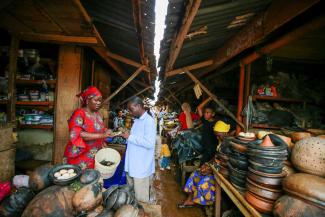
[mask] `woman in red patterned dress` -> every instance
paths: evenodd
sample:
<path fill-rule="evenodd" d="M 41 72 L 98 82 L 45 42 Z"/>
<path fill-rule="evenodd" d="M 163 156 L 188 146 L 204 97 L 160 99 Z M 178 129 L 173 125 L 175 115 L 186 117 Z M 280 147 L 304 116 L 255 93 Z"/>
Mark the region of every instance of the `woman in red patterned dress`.
<path fill-rule="evenodd" d="M 102 148 L 104 143 L 104 139 L 110 136 L 110 131 L 104 127 L 104 123 L 98 111 L 101 105 L 102 101 L 102 96 L 100 92 L 96 87 L 91 86 L 76 96 L 81 97 L 82 104 L 82 108 L 76 109 L 68 121 L 69 129 L 70 139 L 65 149 L 64 156 L 64 163 L 79 165 L 83 170 L 89 168 L 94 168 L 94 157 L 98 150 Z"/>

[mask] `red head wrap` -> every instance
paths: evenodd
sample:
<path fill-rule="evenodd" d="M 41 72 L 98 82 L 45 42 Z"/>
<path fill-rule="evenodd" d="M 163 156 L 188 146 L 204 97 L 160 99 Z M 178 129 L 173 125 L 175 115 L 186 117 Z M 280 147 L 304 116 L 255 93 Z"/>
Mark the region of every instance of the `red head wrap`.
<path fill-rule="evenodd" d="M 87 99 L 89 99 L 95 97 L 102 96 L 101 92 L 95 87 L 94 86 L 90 86 L 82 92 L 77 95 L 78 98 L 79 96 L 82 100 L 82 106 L 85 106 L 87 101 Z"/>

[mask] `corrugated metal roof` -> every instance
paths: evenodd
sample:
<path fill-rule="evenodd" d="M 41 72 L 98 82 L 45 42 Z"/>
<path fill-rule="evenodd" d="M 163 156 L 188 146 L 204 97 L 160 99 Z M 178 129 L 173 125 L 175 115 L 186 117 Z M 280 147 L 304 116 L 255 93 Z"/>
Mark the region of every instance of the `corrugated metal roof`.
<path fill-rule="evenodd" d="M 229 0 L 204 0 L 201 4 L 199 9 L 192 23 L 189 33 L 193 32 L 198 29 L 205 26 L 207 27 L 207 34 L 196 35 L 190 39 L 185 39 L 183 46 L 177 59 L 174 65 L 174 69 L 182 67 L 206 60 L 213 57 L 217 50 L 219 48 L 229 39 L 239 31 L 243 25 L 232 28 L 227 28 L 236 17 L 253 13 L 253 16 L 249 16 L 244 24 L 248 23 L 251 18 L 265 10 L 272 0 L 235 0 L 237 1 Z M 167 44 L 161 52 L 161 56 L 159 60 L 159 63 L 161 67 L 161 71 L 164 72 L 165 68 L 164 69 L 169 53 L 169 49 L 171 41 L 175 32 L 179 30 L 182 21 L 179 21 L 177 26 L 167 23 L 165 34 L 169 43 L 167 49 Z M 178 12 L 179 19 L 183 19 L 184 13 L 184 9 Z M 169 9 L 167 17 L 170 15 L 174 15 Z M 177 80 L 177 76 L 172 78 L 173 80 Z M 170 32 L 174 32 L 171 36 Z M 170 81 L 166 82 L 170 84 Z"/>
<path fill-rule="evenodd" d="M 141 63 L 140 52 L 137 31 L 134 23 L 132 1 L 126 0 L 113 1 L 109 0 L 94 1 L 82 0 L 82 2 L 87 11 L 90 15 L 95 25 L 110 51 L 117 54 Z M 143 41 L 145 53 L 149 60 L 149 66 L 155 75 L 155 59 L 153 54 L 154 48 L 153 44 L 154 30 L 154 0 L 140 0 L 141 10 L 141 16 L 143 36 Z M 129 74 L 136 70 L 134 67 L 120 63 L 121 67 Z"/>

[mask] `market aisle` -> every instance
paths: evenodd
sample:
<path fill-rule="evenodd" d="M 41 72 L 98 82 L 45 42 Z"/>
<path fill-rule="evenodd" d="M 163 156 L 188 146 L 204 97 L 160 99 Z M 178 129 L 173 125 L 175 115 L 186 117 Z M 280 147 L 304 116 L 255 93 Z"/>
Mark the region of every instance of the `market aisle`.
<path fill-rule="evenodd" d="M 157 163 L 156 171 L 156 175 L 154 183 L 155 190 L 156 194 L 157 204 L 161 205 L 162 211 L 162 216 L 165 217 L 204 217 L 204 211 L 199 208 L 178 209 L 177 204 L 186 199 L 186 195 L 180 191 L 179 185 L 176 181 L 174 173 L 173 166 L 171 171 L 160 171 Z M 157 142 L 156 153 L 159 153 L 160 149 L 160 138 L 157 138 Z"/>

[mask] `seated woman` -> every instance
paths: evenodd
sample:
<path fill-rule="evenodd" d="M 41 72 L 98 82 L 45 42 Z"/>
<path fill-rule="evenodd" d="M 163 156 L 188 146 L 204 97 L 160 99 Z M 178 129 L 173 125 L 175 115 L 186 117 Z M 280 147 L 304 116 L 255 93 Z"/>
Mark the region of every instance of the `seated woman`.
<path fill-rule="evenodd" d="M 188 194 L 188 198 L 184 202 L 177 207 L 181 208 L 192 207 L 197 204 L 202 205 L 212 205 L 215 200 L 215 180 L 210 167 L 208 164 L 209 161 L 213 161 L 214 155 L 216 148 L 216 142 L 212 146 L 210 142 L 209 144 L 213 147 L 213 155 L 207 151 L 202 158 L 200 168 L 193 172 L 187 181 L 184 190 Z M 227 124 L 219 120 L 214 126 L 213 130 L 217 137 L 220 143 L 230 130 L 230 125 Z M 206 117 L 210 111 L 206 108 L 204 116 Z M 211 128 L 209 128 L 209 132 L 211 133 Z"/>
<path fill-rule="evenodd" d="M 185 130 L 193 128 L 194 125 L 193 122 L 198 120 L 199 118 L 199 116 L 193 112 L 191 112 L 191 108 L 189 104 L 187 103 L 183 103 L 181 107 L 182 109 L 182 111 L 178 118 L 181 125 L 181 129 L 179 130 Z"/>
<path fill-rule="evenodd" d="M 82 108 L 76 109 L 68 121 L 69 129 L 70 139 L 65 149 L 63 161 L 65 163 L 79 165 L 83 170 L 89 168 L 94 168 L 94 157 L 98 150 L 102 148 L 104 143 L 104 139 L 110 136 L 111 132 L 104 127 L 103 121 L 98 111 L 101 105 L 102 101 L 102 96 L 100 92 L 96 87 L 90 86 L 85 90 L 81 93 L 77 95 L 81 100 Z"/>

